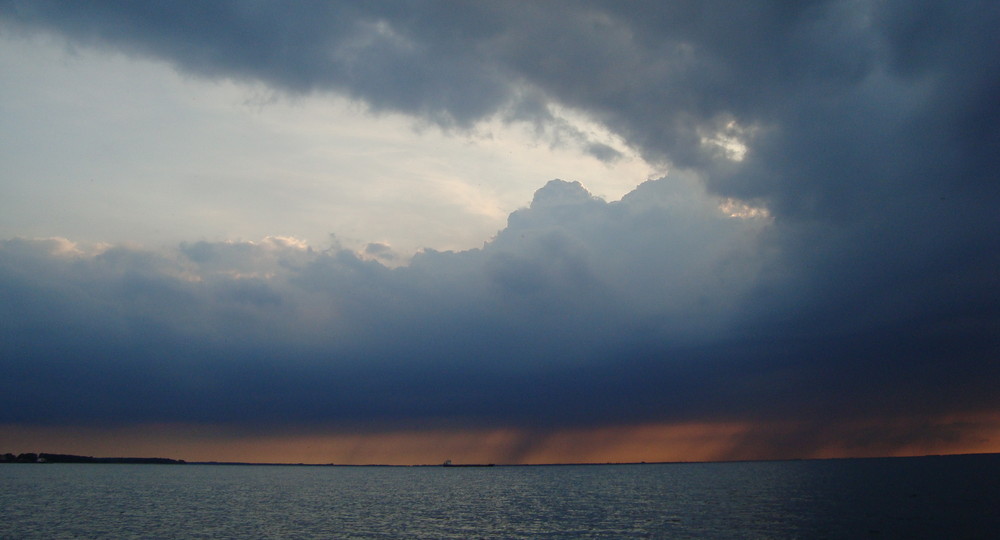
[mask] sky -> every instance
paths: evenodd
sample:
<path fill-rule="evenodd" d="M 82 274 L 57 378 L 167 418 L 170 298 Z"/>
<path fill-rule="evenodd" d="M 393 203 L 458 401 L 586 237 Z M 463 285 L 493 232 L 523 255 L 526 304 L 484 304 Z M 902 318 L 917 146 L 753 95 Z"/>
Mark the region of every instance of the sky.
<path fill-rule="evenodd" d="M 598 462 L 813 458 L 1000 452 L 1000 110 L 1000 6 L 994 2 L 835 1 L 785 2 L 86 2 L 0 0 L 0 451 L 232 461 L 365 464 Z"/>

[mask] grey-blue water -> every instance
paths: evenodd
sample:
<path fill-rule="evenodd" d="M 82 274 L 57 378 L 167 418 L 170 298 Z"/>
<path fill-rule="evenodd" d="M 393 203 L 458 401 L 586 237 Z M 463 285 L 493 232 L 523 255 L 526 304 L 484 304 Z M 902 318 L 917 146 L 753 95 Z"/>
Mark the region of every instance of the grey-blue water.
<path fill-rule="evenodd" d="M 637 538 L 1000 538 L 1000 455 L 925 458 L 696 464 L 460 468 L 220 466 L 212 465 L 0 464 L 0 538 Z"/>

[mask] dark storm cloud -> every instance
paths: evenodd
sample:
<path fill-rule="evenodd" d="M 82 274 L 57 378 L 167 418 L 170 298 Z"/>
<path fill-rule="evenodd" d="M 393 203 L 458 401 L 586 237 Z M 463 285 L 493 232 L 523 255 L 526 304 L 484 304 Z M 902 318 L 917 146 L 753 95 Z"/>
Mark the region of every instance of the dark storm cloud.
<path fill-rule="evenodd" d="M 277 237 L 258 243 L 193 243 L 166 254 L 120 247 L 89 255 L 62 240 L 9 240 L 0 245 L 0 272 L 5 370 L 0 422 L 207 421 L 257 424 L 351 425 L 355 423 L 441 420 L 475 425 L 586 424 L 626 417 L 637 399 L 654 401 L 664 389 L 633 378 L 632 369 L 643 380 L 657 363 L 632 349 L 662 342 L 695 347 L 729 326 L 730 311 L 752 283 L 758 264 L 748 243 L 764 224 L 728 218 L 710 203 L 681 200 L 676 181 L 648 182 L 627 199 L 612 204 L 593 197 L 578 183 L 553 181 L 537 193 L 531 206 L 511 214 L 509 225 L 481 250 L 419 253 L 408 266 L 390 269 L 345 250 L 317 252 Z M 665 412 L 652 410 L 630 413 L 658 417 Z"/>
<path fill-rule="evenodd" d="M 942 327 L 937 320 L 822 335 L 775 332 L 745 333 L 746 320 L 758 316 L 753 299 L 762 264 L 755 240 L 766 223 L 724 217 L 713 206 L 679 198 L 676 179 L 645 183 L 619 203 L 592 198 L 579 184 L 554 181 L 538 192 L 531 206 L 511 214 L 508 226 L 480 251 L 422 253 L 409 266 L 390 269 L 346 251 L 316 252 L 277 237 L 258 243 L 195 243 L 166 254 L 117 247 L 97 254 L 79 253 L 64 241 L 7 240 L 0 248 L 4 369 L 0 421 L 19 423 L 219 422 L 246 426 L 411 427 L 424 425 L 556 427 L 651 421 L 864 419 L 874 409 L 885 415 L 931 414 L 956 409 L 982 410 L 992 405 L 996 340 L 969 321 Z"/>
<path fill-rule="evenodd" d="M 377 110 L 403 111 L 446 126 L 467 126 L 494 115 L 538 122 L 604 160 L 616 157 L 581 134 L 562 131 L 550 105 L 575 108 L 608 126 L 648 159 L 670 164 L 717 195 L 767 207 L 774 220 L 768 228 L 719 217 L 673 190 L 677 179 L 644 184 L 617 204 L 603 203 L 571 183 L 550 184 L 481 251 L 421 254 L 408 267 L 391 270 L 345 252 L 309 253 L 290 245 L 192 244 L 169 256 L 118 249 L 93 257 L 53 256 L 34 243 L 11 240 L 3 247 L 4 359 L 14 376 L 5 378 L 3 420 L 28 422 L 112 418 L 240 421 L 251 416 L 321 422 L 433 418 L 504 424 L 605 423 L 662 419 L 843 418 L 996 410 L 1000 269 L 1000 98 L 1000 6 L 994 2 L 683 2 L 485 3 L 55 2 L 0 2 L 5 27 L 32 26 L 58 32 L 72 40 L 154 57 L 201 76 L 257 80 L 291 92 L 325 91 L 351 95 Z M 137 406 L 126 406 L 132 394 L 145 396 Z"/>
<path fill-rule="evenodd" d="M 82 43 L 106 45 L 166 59 L 181 69 L 202 75 L 260 80 L 289 91 L 336 90 L 364 99 L 377 109 L 386 108 L 428 115 L 438 121 L 466 123 L 489 114 L 507 99 L 510 85 L 505 73 L 481 64 L 477 50 L 465 47 L 472 39 L 484 39 L 497 30 L 491 16 L 501 11 L 472 3 L 415 5 L 406 3 L 262 2 L 157 2 L 139 3 L 111 1 L 82 5 L 70 2 L 4 2 L 3 13 L 16 21 L 35 24 L 63 32 Z"/>

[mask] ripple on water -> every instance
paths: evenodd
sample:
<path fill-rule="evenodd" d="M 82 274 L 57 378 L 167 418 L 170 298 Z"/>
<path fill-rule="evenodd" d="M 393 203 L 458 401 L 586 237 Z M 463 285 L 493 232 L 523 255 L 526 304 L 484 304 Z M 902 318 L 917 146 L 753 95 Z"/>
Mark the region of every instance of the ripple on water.
<path fill-rule="evenodd" d="M 7 538 L 387 538 L 745 538 L 986 537 L 1000 528 L 994 509 L 1000 507 L 1000 455 L 932 458 L 745 463 L 464 468 L 418 467 L 306 467 L 175 465 L 8 464 L 0 466 L 0 537 Z"/>

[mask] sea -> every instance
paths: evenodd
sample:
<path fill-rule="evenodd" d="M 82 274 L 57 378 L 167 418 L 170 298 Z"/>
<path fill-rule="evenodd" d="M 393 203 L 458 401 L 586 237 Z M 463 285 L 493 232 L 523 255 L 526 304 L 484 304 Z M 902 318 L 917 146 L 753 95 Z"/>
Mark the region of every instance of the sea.
<path fill-rule="evenodd" d="M 534 466 L 440 467 L 94 464 L 0 464 L 0 538 L 41 538 L 324 538 L 640 538 L 715 539 L 1000 538 L 1000 454 L 932 457 L 755 462 Z"/>

